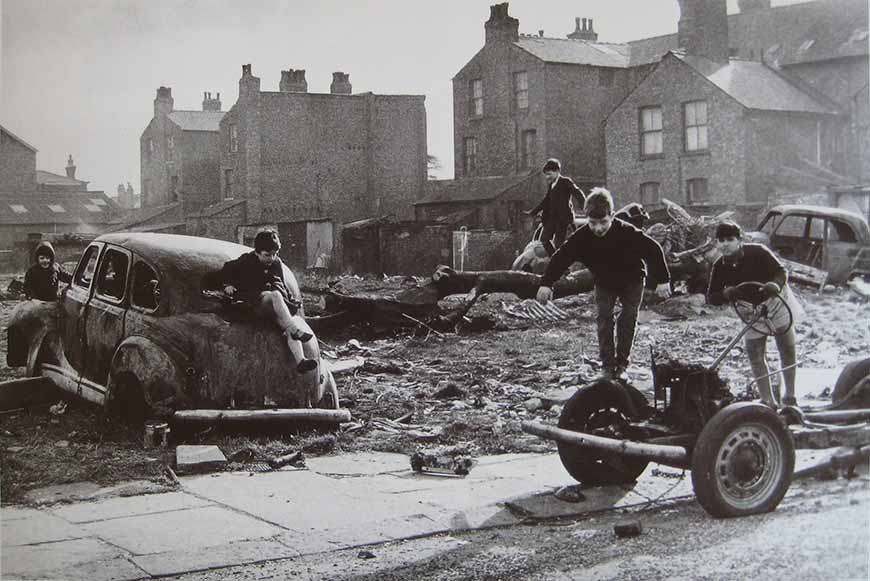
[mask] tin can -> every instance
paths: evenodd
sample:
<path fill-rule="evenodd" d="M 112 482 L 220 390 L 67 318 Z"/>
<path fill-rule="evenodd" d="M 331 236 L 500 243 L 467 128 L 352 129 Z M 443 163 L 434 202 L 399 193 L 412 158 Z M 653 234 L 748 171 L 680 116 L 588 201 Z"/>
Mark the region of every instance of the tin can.
<path fill-rule="evenodd" d="M 159 421 L 147 421 L 145 426 L 143 442 L 144 448 L 166 447 L 168 443 L 169 428 L 168 423 Z"/>

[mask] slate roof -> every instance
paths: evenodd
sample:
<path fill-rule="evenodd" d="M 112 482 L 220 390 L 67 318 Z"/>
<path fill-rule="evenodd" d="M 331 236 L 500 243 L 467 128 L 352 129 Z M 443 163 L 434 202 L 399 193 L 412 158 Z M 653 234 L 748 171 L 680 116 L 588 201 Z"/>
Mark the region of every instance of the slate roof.
<path fill-rule="evenodd" d="M 761 50 L 765 50 L 765 60 L 783 65 L 806 63 L 844 57 L 868 55 L 868 0 L 817 0 L 781 6 L 728 15 L 729 46 L 741 48 L 741 56 L 745 47 L 754 48 L 756 56 Z M 678 36 L 673 34 L 636 40 L 621 44 L 522 35 L 514 44 L 546 62 L 590 65 L 621 68 L 654 63 L 667 53 L 678 49 Z"/>
<path fill-rule="evenodd" d="M 515 175 L 513 176 L 492 176 L 463 178 L 456 180 L 434 180 L 427 183 L 427 192 L 423 198 L 414 203 L 415 206 L 420 205 L 459 202 L 487 201 L 497 198 L 505 191 L 530 178 L 530 175 Z"/>
<path fill-rule="evenodd" d="M 514 44 L 546 62 L 574 64 L 582 64 L 606 67 L 625 68 L 630 65 L 630 47 L 625 44 L 602 43 L 576 39 L 562 39 L 526 36 L 520 38 Z"/>
<path fill-rule="evenodd" d="M 36 180 L 38 184 L 49 186 L 72 186 L 85 188 L 89 182 L 67 177 L 69 176 L 57 174 L 43 170 L 36 170 Z"/>
<path fill-rule="evenodd" d="M 183 130 L 188 131 L 211 131 L 218 132 L 220 129 L 219 123 L 226 112 L 222 111 L 204 111 L 182 110 L 175 110 L 168 114 L 169 119 Z"/>
<path fill-rule="evenodd" d="M 718 63 L 702 57 L 675 52 L 671 54 L 688 65 L 746 108 L 760 110 L 790 112 L 802 112 L 822 114 L 838 114 L 837 110 L 815 98 L 765 64 L 755 61 L 735 59 L 730 59 L 728 63 Z"/>
<path fill-rule="evenodd" d="M 118 220 L 113 220 L 113 227 L 108 231 L 112 232 L 126 230 L 130 229 L 138 225 L 153 222 L 158 218 L 162 218 L 161 223 L 166 222 L 176 222 L 180 214 L 181 203 L 175 203 L 152 207 L 138 208 L 128 211 Z"/>
<path fill-rule="evenodd" d="M 216 215 L 239 204 L 247 203 L 245 199 L 230 199 L 207 206 L 201 210 L 199 214 L 196 214 L 200 217 L 207 217 Z"/>
<path fill-rule="evenodd" d="M 102 192 L 63 192 L 35 192 L 4 194 L 0 198 L 0 224 L 12 225 L 29 224 L 107 224 L 118 209 L 114 201 Z M 14 208 L 26 210 L 18 213 Z M 56 208 L 51 210 L 50 205 Z"/>
<path fill-rule="evenodd" d="M 0 126 L 0 131 L 8 135 L 20 143 L 34 152 L 39 151 L 34 147 L 21 138 L 16 135 L 1 125 Z"/>

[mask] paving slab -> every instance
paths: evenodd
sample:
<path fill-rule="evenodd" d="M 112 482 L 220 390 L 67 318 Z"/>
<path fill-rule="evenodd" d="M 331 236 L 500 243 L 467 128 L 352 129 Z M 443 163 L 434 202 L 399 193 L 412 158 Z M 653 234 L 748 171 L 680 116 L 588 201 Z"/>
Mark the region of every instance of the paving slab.
<path fill-rule="evenodd" d="M 128 517 L 90 523 L 81 525 L 89 534 L 111 542 L 135 555 L 169 552 L 183 546 L 192 551 L 200 548 L 221 545 L 236 541 L 267 538 L 280 534 L 282 529 L 252 517 L 226 508 L 215 506 L 206 506 L 170 512 Z"/>
<path fill-rule="evenodd" d="M 338 456 L 322 456 L 314 458 L 306 458 L 306 464 L 311 471 L 322 474 L 353 475 L 373 475 L 410 470 L 410 457 L 404 454 L 375 452 L 346 454 Z"/>
<path fill-rule="evenodd" d="M 190 474 L 214 471 L 222 467 L 227 463 L 227 459 L 219 448 L 213 445 L 180 445 L 176 447 L 176 469 L 179 474 Z"/>
<path fill-rule="evenodd" d="M 32 508 L 19 506 L 8 506 L 4 507 L 0 507 L 0 523 L 23 519 L 26 518 L 30 518 L 41 512 L 40 510 Z"/>
<path fill-rule="evenodd" d="M 246 564 L 298 556 L 298 551 L 273 539 L 259 539 L 257 540 L 239 541 L 192 551 L 188 548 L 160 553 L 133 557 L 132 561 L 142 569 L 153 576 L 164 576 L 221 567 Z"/>
<path fill-rule="evenodd" d="M 59 506 L 49 509 L 51 513 L 73 523 L 82 523 L 141 515 L 159 513 L 204 506 L 212 503 L 208 501 L 183 492 L 171 492 L 167 493 L 115 498 L 95 502 L 79 503 Z"/>
<path fill-rule="evenodd" d="M 8 547 L 80 538 L 89 536 L 85 530 L 60 518 L 41 511 L 36 511 L 25 518 L 0 522 L 0 538 L 4 547 Z"/>
<path fill-rule="evenodd" d="M 7 546 L 4 541 L 2 549 L 2 578 L 51 579 L 138 579 L 146 576 L 143 571 L 128 561 L 123 551 L 98 539 L 84 538 L 80 539 L 13 547 Z"/>

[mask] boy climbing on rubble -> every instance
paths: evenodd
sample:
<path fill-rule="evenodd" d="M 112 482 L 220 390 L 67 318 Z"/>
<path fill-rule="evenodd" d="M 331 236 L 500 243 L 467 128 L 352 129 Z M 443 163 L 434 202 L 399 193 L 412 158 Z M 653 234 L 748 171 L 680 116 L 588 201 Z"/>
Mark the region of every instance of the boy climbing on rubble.
<path fill-rule="evenodd" d="M 71 282 L 72 276 L 55 262 L 55 253 L 51 244 L 45 240 L 37 245 L 35 252 L 36 263 L 26 271 L 24 279 L 24 293 L 27 298 L 45 301 L 56 301 L 57 297 L 59 282 Z"/>
<path fill-rule="evenodd" d="M 317 360 L 305 358 L 302 344 L 312 339 L 313 335 L 302 317 L 297 315 L 300 303 L 290 295 L 289 286 L 284 279 L 282 261 L 277 255 L 281 246 L 277 233 L 272 230 L 263 230 L 257 233 L 254 242 L 254 251 L 244 254 L 237 259 L 226 262 L 220 271 L 209 276 L 209 280 L 222 289 L 226 295 L 252 309 L 255 314 L 267 320 L 274 321 L 282 331 L 293 358 L 297 363 L 296 368 L 299 373 L 312 372 L 317 366 Z"/>
<path fill-rule="evenodd" d="M 719 305 L 741 298 L 753 303 L 765 302 L 768 307 L 770 327 L 780 331 L 789 321 L 788 312 L 776 298 L 780 294 L 792 313 L 792 321 L 787 331 L 775 336 L 775 340 L 784 376 L 785 394 L 781 402 L 785 406 L 795 406 L 796 357 L 794 325 L 803 311 L 788 286 L 786 270 L 772 252 L 763 245 L 743 242 L 741 227 L 733 222 L 723 222 L 717 226 L 715 236 L 722 255 L 712 266 L 706 301 L 713 305 Z M 767 336 L 750 327 L 745 334 L 745 347 L 762 402 L 775 409 L 779 406 L 771 386 L 766 356 Z M 745 296 L 736 289 L 737 285 L 752 281 L 757 282 L 761 285 L 757 292 L 760 296 Z"/>
<path fill-rule="evenodd" d="M 629 223 L 615 219 L 612 196 L 608 190 L 594 187 L 586 200 L 585 207 L 588 223 L 579 228 L 554 254 L 543 276 L 536 299 L 544 305 L 553 297 L 552 286 L 574 261 L 580 261 L 590 270 L 594 278 L 594 294 L 598 312 L 597 322 L 600 357 L 603 365 L 602 377 L 606 379 L 625 379 L 645 282 L 663 298 L 670 294 L 670 276 L 661 246 L 657 242 Z M 618 298 L 623 306 L 616 323 L 616 346 L 614 346 L 614 307 Z"/>

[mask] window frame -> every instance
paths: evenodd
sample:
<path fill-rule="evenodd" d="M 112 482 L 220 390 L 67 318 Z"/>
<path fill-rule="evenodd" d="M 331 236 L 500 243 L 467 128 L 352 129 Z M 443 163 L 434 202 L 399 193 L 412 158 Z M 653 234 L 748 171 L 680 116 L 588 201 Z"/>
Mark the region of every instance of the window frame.
<path fill-rule="evenodd" d="M 119 304 L 123 302 L 127 294 L 127 283 L 131 272 L 132 254 L 125 249 L 118 247 L 112 246 L 105 248 L 99 261 L 99 266 L 95 275 L 96 285 L 94 288 L 94 296 L 106 302 L 114 304 Z M 109 263 L 110 258 L 115 254 L 125 257 L 126 263 L 126 268 L 121 281 L 121 297 L 105 293 L 101 286 L 101 280 Z"/>
<path fill-rule="evenodd" d="M 482 117 L 484 114 L 484 96 L 483 79 L 480 78 L 470 79 L 468 88 L 469 92 L 469 107 L 468 112 L 470 117 Z M 477 90 L 479 87 L 479 94 L 477 94 Z"/>
<path fill-rule="evenodd" d="M 166 141 L 166 145 L 165 160 L 169 162 L 174 161 L 174 153 L 175 149 L 174 136 L 172 135 L 168 135 Z"/>
<path fill-rule="evenodd" d="M 639 143 L 640 159 L 647 159 L 660 158 L 664 156 L 663 137 L 664 132 L 663 113 L 661 105 L 651 105 L 638 108 Z M 646 153 L 646 136 L 658 134 L 658 141 L 659 151 L 651 153 Z M 644 112 L 658 112 L 658 127 L 647 128 Z M 653 126 L 655 120 L 653 117 Z"/>
<path fill-rule="evenodd" d="M 84 251 L 78 264 L 73 276 L 72 285 L 89 292 L 92 287 L 96 274 L 102 248 L 102 244 L 92 244 Z M 94 270 L 91 270 L 90 277 L 85 283 L 85 274 L 92 262 Z M 90 253 L 94 253 L 92 258 Z"/>
<path fill-rule="evenodd" d="M 520 169 L 525 170 L 532 169 L 535 165 L 535 160 L 537 153 L 537 134 L 536 129 L 526 129 L 521 132 Z M 531 147 L 529 147 L 529 138 L 531 138 Z"/>
<path fill-rule="evenodd" d="M 229 140 L 228 144 L 229 152 L 232 153 L 238 153 L 238 129 L 237 124 L 233 123 L 229 124 L 228 136 Z"/>
<path fill-rule="evenodd" d="M 234 175 L 234 168 L 225 168 L 223 171 L 224 199 L 232 199 L 234 195 L 234 186 L 235 182 Z"/>
<path fill-rule="evenodd" d="M 134 262 L 131 270 L 130 281 L 130 306 L 131 308 L 144 313 L 153 313 L 159 309 L 161 302 L 160 285 L 162 278 L 160 272 L 149 263 L 137 257 Z M 138 280 L 138 270 L 141 264 L 147 267 L 156 276 L 148 281 L 156 279 L 158 284 L 157 291 L 156 305 L 153 307 L 149 307 L 139 304 L 135 290 Z"/>
<path fill-rule="evenodd" d="M 468 176 L 476 172 L 477 166 L 477 138 L 472 136 L 468 136 L 463 139 L 463 167 L 464 175 Z M 473 147 L 469 148 L 469 143 Z"/>
<path fill-rule="evenodd" d="M 685 101 L 682 108 L 683 116 L 683 152 L 690 154 L 699 154 L 709 152 L 709 107 L 706 100 Z M 696 109 L 699 104 L 703 104 L 703 123 L 697 122 L 698 113 Z M 690 135 L 695 135 L 696 146 L 690 149 L 690 144 L 691 140 Z M 702 139 L 700 138 L 703 134 L 703 147 L 700 146 Z"/>
<path fill-rule="evenodd" d="M 687 203 L 692 204 L 704 203 L 709 201 L 709 180 L 705 177 L 695 177 L 693 178 L 689 178 L 685 180 L 686 188 L 685 190 Z M 703 184 L 704 188 L 703 198 L 697 198 L 694 193 L 695 188 L 695 184 Z"/>
<path fill-rule="evenodd" d="M 528 91 L 528 72 L 524 70 L 522 71 L 517 71 L 512 73 L 514 101 L 515 110 L 520 111 L 528 110 L 529 106 Z"/>

